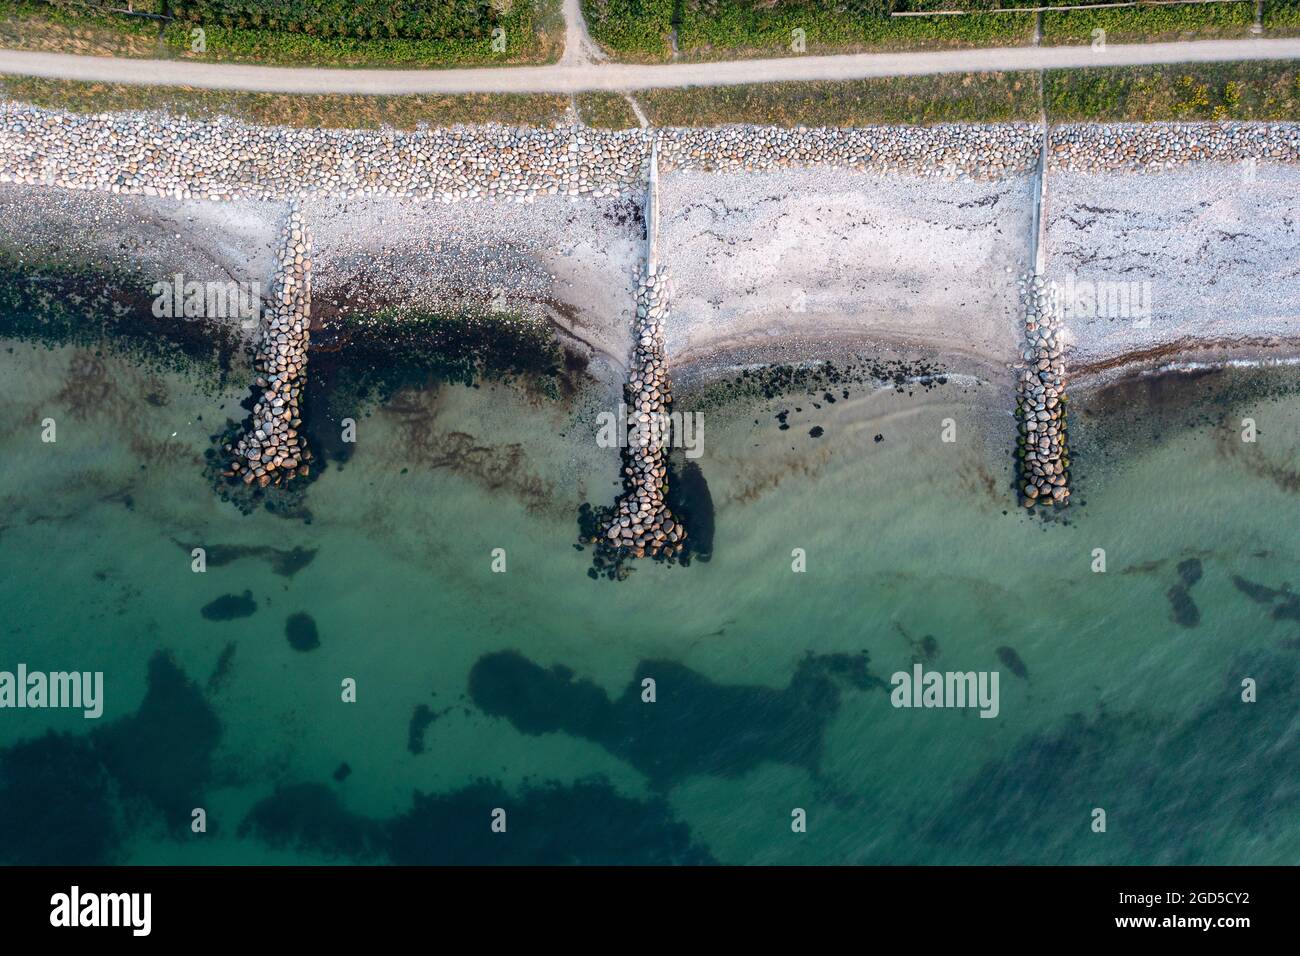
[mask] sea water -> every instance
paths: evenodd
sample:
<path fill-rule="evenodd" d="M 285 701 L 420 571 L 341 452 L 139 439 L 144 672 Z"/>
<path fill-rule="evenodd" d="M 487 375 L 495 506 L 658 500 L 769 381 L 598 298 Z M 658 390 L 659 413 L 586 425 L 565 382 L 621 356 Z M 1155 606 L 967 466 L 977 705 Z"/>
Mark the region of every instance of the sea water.
<path fill-rule="evenodd" d="M 103 672 L 102 717 L 71 709 L 0 709 L 0 861 L 26 863 L 522 862 L 527 863 L 1293 863 L 1300 853 L 1299 599 L 1300 403 L 1295 369 L 1239 368 L 1172 373 L 1072 396 L 1073 506 L 1045 518 L 1015 501 L 1010 384 L 964 379 L 898 388 L 870 383 L 777 395 L 734 394 L 709 404 L 700 470 L 709 501 L 696 503 L 708 553 L 681 567 L 641 561 L 623 582 L 591 577 L 593 549 L 577 540 L 580 504 L 609 505 L 617 492 L 618 451 L 598 447 L 591 405 L 496 381 L 407 388 L 360 411 L 346 460 L 328 458 L 292 514 L 244 513 L 215 494 L 203 452 L 248 394 L 241 379 L 159 369 L 111 346 L 0 343 L 0 670 Z M 958 706 L 895 707 L 894 674 L 998 673 L 997 716 Z"/>

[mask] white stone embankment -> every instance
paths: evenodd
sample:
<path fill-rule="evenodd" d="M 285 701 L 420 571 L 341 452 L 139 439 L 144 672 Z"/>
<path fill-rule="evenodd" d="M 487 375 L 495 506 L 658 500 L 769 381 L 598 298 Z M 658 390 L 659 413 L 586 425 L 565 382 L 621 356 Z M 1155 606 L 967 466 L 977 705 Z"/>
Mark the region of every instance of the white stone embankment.
<path fill-rule="evenodd" d="M 491 199 L 526 202 L 540 195 L 597 196 L 639 194 L 651 146 L 657 143 L 664 170 L 757 171 L 824 166 L 874 172 L 995 179 L 1032 170 L 1037 158 L 1041 132 L 1035 123 L 794 129 L 752 126 L 609 131 L 576 126 L 549 129 L 482 126 L 408 132 L 307 129 L 253 126 L 229 120 L 193 121 L 157 113 L 77 114 L 6 101 L 0 104 L 0 181 L 180 198 L 282 200 L 314 194 L 371 195 L 444 202 Z M 1053 127 L 1049 168 L 1073 170 L 1166 167 L 1204 160 L 1300 162 L 1300 123 L 1160 123 L 1156 124 L 1069 124 Z"/>
<path fill-rule="evenodd" d="M 0 105 L 0 181 L 180 198 L 282 200 L 314 194 L 373 195 L 444 202 L 491 199 L 525 202 L 542 195 L 596 196 L 641 194 L 650 149 L 657 142 L 663 168 L 731 171 L 829 165 L 867 171 L 995 178 L 1029 169 L 1035 158 L 1036 128 L 1029 124 L 793 130 L 771 127 L 605 131 L 579 127 L 525 129 L 491 126 L 410 132 L 322 130 L 251 126 L 226 120 L 203 122 L 145 113 L 82 115 L 7 102 Z"/>
<path fill-rule="evenodd" d="M 1188 123 L 1112 124 L 1063 124 L 1052 128 L 1048 164 L 1049 170 L 1088 171 L 1167 169 L 1198 162 L 1240 162 L 1252 159 L 1262 162 L 1300 163 L 1300 123 L 1215 123 L 1195 122 Z"/>
<path fill-rule="evenodd" d="M 301 432 L 300 406 L 305 392 L 311 304 L 311 242 L 299 210 L 293 208 L 280 238 L 277 277 L 271 308 L 264 307 L 258 345 L 256 387 L 259 391 L 248 430 L 228 452 L 233 456 L 225 476 L 261 486 L 280 485 L 309 472 L 311 453 Z"/>
<path fill-rule="evenodd" d="M 1025 317 L 1025 345 L 1017 371 L 1017 413 L 1019 424 L 1018 450 L 1021 500 L 1028 508 L 1038 502 L 1065 505 L 1069 497 L 1069 462 L 1066 433 L 1064 343 L 1058 290 L 1038 276 L 1024 278 L 1020 284 Z"/>

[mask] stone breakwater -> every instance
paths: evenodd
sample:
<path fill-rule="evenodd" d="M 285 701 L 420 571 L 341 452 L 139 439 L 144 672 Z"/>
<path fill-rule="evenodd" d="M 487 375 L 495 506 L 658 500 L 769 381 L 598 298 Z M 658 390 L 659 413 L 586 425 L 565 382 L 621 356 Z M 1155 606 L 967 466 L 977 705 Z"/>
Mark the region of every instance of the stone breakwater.
<path fill-rule="evenodd" d="M 235 445 L 225 449 L 233 457 L 224 476 L 262 487 L 285 484 L 298 475 L 307 476 L 312 455 L 301 433 L 300 405 L 305 389 L 311 301 L 311 240 L 298 209 L 292 209 L 281 237 L 277 279 L 271 308 L 264 307 L 258 345 L 255 386 L 259 390 L 248 429 Z"/>
<path fill-rule="evenodd" d="M 666 449 L 670 437 L 669 412 L 672 400 L 663 342 L 663 327 L 668 315 L 668 272 L 651 264 L 643 274 L 637 288 L 637 317 L 634 324 L 635 343 L 625 397 L 631 410 L 628 419 L 631 434 L 624 451 L 624 492 L 615 504 L 615 513 L 604 533 L 610 547 L 628 550 L 634 557 L 679 555 L 685 548 L 686 530 L 666 506 L 667 476 Z"/>
<path fill-rule="evenodd" d="M 428 201 L 494 200 L 528 202 L 540 195 L 599 196 L 641 194 L 647 163 L 656 144 L 663 168 L 727 171 L 827 165 L 867 171 L 994 178 L 1031 169 L 1036 159 L 1038 129 L 1029 124 L 793 130 L 770 127 L 605 131 L 579 127 L 525 129 L 491 126 L 410 132 L 319 130 L 253 126 L 226 120 L 202 122 L 144 113 L 81 115 L 4 102 L 0 107 L 0 181 L 122 193 L 220 200 L 282 200 L 314 194 L 383 196 Z"/>
<path fill-rule="evenodd" d="M 1067 437 L 1064 355 L 1061 313 L 1058 291 L 1039 276 L 1022 278 L 1020 288 L 1025 317 L 1025 346 L 1021 356 L 1023 363 L 1018 365 L 1017 395 L 1019 483 L 1022 503 L 1028 508 L 1039 502 L 1066 505 L 1069 498 L 1069 461 Z"/>
<path fill-rule="evenodd" d="M 980 179 L 993 179 L 1031 170 L 1037 160 L 1041 135 L 1036 125 L 1013 123 L 982 125 L 893 126 L 795 129 L 754 126 L 733 126 L 698 129 L 670 128 L 647 131 L 657 140 L 661 166 L 668 169 L 714 171 L 767 171 L 784 168 L 827 166 L 873 172 L 904 173 L 926 176 L 962 175 Z"/>
<path fill-rule="evenodd" d="M 1240 162 L 1252 159 L 1263 162 L 1300 163 L 1300 123 L 1153 123 L 1149 124 L 1065 124 L 1052 128 L 1048 165 L 1049 170 L 1094 171 L 1175 167 L 1201 161 Z"/>
<path fill-rule="evenodd" d="M 0 181 L 180 198 L 282 200 L 311 195 L 378 195 L 425 201 L 493 200 L 527 202 L 540 195 L 599 196 L 639 194 L 651 150 L 657 146 L 663 168 L 714 171 L 758 171 L 825 165 L 869 172 L 992 179 L 1033 170 L 1038 157 L 1042 128 L 1028 123 L 793 129 L 754 126 L 604 130 L 583 127 L 515 128 L 494 125 L 409 132 L 305 129 L 248 125 L 230 120 L 192 121 L 156 113 L 75 114 L 6 101 L 0 104 Z M 1049 168 L 1078 170 L 1173 166 L 1200 160 L 1300 162 L 1300 123 L 1165 123 L 1161 124 L 1066 124 L 1052 128 Z"/>

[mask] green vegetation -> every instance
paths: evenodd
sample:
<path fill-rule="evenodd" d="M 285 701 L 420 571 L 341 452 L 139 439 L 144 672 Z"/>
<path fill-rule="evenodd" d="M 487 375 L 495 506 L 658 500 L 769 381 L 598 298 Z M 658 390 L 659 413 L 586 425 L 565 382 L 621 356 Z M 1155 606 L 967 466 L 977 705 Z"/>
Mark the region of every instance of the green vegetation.
<path fill-rule="evenodd" d="M 6 98 L 46 107 L 88 113 L 130 110 L 159 110 L 196 120 L 227 116 L 250 123 L 311 128 L 378 128 L 413 129 L 423 124 L 432 127 L 497 122 L 515 125 L 551 126 L 564 120 L 569 102 L 568 96 L 541 94 L 392 95 L 303 95 L 205 90 L 186 87 L 161 87 L 95 83 L 0 75 L 0 91 Z"/>
<path fill-rule="evenodd" d="M 880 124 L 927 124 L 955 122 L 1034 120 L 1039 114 L 1036 74 L 1010 72 L 868 79 L 842 82 L 778 83 L 742 86 L 649 90 L 635 94 L 653 125 L 671 126 L 705 126 L 727 123 L 773 124 L 783 126 L 846 126 Z"/>
<path fill-rule="evenodd" d="M 1300 120 L 1300 63 L 1239 62 L 1219 64 L 1078 69 L 1045 72 L 1043 100 L 1039 97 L 1036 73 L 994 73 L 891 78 L 840 82 L 780 83 L 728 87 L 649 90 L 634 94 L 653 125 L 708 126 L 733 122 L 798 126 L 1036 121 L 1044 101 L 1050 121 L 1287 120 Z"/>
<path fill-rule="evenodd" d="M 500 18 L 492 3 L 458 0 L 168 0 L 169 13 L 181 22 L 246 29 L 267 29 L 275 31 L 354 38 L 489 39 L 494 27 L 519 11 L 530 12 L 526 3 L 511 6 L 513 11 Z"/>
<path fill-rule="evenodd" d="M 989 46 L 1028 44 L 1032 38 L 1034 23 L 1033 15 L 1020 13 L 982 17 L 927 17 L 885 18 L 869 21 L 864 28 L 867 46 L 882 49 Z"/>
<path fill-rule="evenodd" d="M 127 17 L 97 14 L 93 11 L 69 12 L 62 6 L 56 6 L 36 0 L 0 0 L 0 44 L 7 48 L 83 54 L 144 57 L 159 55 L 159 22 L 141 17 Z M 138 9 L 145 10 L 148 0 L 135 4 Z"/>
<path fill-rule="evenodd" d="M 1296 0 L 1268 0 L 1264 5 L 1262 21 L 1265 32 L 1278 35 L 1295 35 L 1300 32 L 1300 2 Z"/>
<path fill-rule="evenodd" d="M 540 5 L 532 0 L 513 0 L 496 5 L 488 2 L 392 0 L 313 0 L 170 0 L 176 20 L 163 31 L 166 45 L 185 56 L 204 56 L 230 61 L 350 65 L 450 66 L 480 63 L 541 62 L 558 57 L 560 42 L 554 22 L 558 4 L 552 0 Z M 203 28 L 206 55 L 193 52 L 195 27 Z M 494 39 L 503 49 L 493 49 Z"/>
<path fill-rule="evenodd" d="M 786 127 L 1036 121 L 1044 100 L 1051 121 L 1300 120 L 1300 63 L 1289 61 L 1046 71 L 1040 100 L 1037 73 L 963 74 L 638 91 L 635 97 L 653 126 L 709 126 L 733 123 L 773 124 Z M 250 123 L 314 128 L 414 128 L 495 122 L 548 127 L 565 121 L 571 100 L 564 95 L 294 95 L 102 84 L 8 76 L 0 78 L 0 94 L 10 99 L 80 112 L 162 110 L 197 120 L 225 115 Z M 581 121 L 595 128 L 636 128 L 639 124 L 626 98 L 615 92 L 580 93 L 573 101 Z"/>
<path fill-rule="evenodd" d="M 653 60 L 666 59 L 670 52 L 668 36 L 672 28 L 674 0 L 582 0 L 583 14 L 593 39 L 626 60 Z"/>
<path fill-rule="evenodd" d="M 855 52 L 873 50 L 1012 45 L 1030 42 L 1035 20 L 1029 13 L 979 17 L 923 17 L 889 18 L 878 3 L 863 3 L 859 6 L 875 8 L 852 15 L 842 11 L 843 4 L 807 0 L 783 3 L 770 8 L 736 0 L 688 0 L 678 36 L 679 51 L 688 59 L 809 53 Z M 797 31 L 802 30 L 803 50 L 796 49 Z"/>
<path fill-rule="evenodd" d="M 639 127 L 639 122 L 627 98 L 621 94 L 609 92 L 589 92 L 576 95 L 575 103 L 580 121 L 587 125 L 596 128 L 617 129 L 625 129 Z"/>
<path fill-rule="evenodd" d="M 594 36 L 620 59 L 661 62 L 672 57 L 668 34 L 676 29 L 676 59 L 701 60 L 763 56 L 1028 44 L 1034 31 L 1034 14 L 978 12 L 1035 5 L 1027 0 L 676 0 L 584 0 L 584 9 Z M 1254 0 L 1228 3 L 1163 5 L 1043 13 L 1043 43 L 1090 43 L 1095 29 L 1105 29 L 1110 43 L 1247 36 L 1254 19 Z M 1263 21 L 1265 32 L 1300 33 L 1300 3 L 1295 0 L 1265 0 Z M 974 11 L 974 15 L 891 17 L 891 13 L 917 13 L 954 9 Z M 1068 0 L 1069 4 L 1086 3 L 1090 0 Z"/>
<path fill-rule="evenodd" d="M 172 57 L 218 61 L 313 65 L 426 67 L 545 62 L 557 59 L 563 42 L 559 0 L 432 0 L 135 0 L 131 7 L 139 14 L 169 14 L 171 20 L 125 15 L 122 0 L 5 0 L 0 3 L 0 33 L 6 45 L 19 48 L 133 56 Z"/>
<path fill-rule="evenodd" d="M 1217 64 L 1087 69 L 1048 72 L 1045 77 L 1045 96 L 1049 118 L 1056 122 L 1089 120 L 1106 121 L 1207 120 L 1300 120 L 1300 63 L 1291 61 L 1279 63 L 1238 62 Z"/>
<path fill-rule="evenodd" d="M 432 67 L 553 62 L 563 46 L 561 0 L 132 0 L 128 16 L 126 0 L 0 0 L 0 43 L 6 47 L 107 55 L 306 65 Z M 1035 27 L 1033 14 L 978 12 L 1032 5 L 1025 0 L 581 0 L 591 35 L 618 59 L 641 62 L 688 61 L 765 56 L 1029 44 Z M 1227 3 L 1163 5 L 1043 13 L 1044 44 L 1090 43 L 1097 28 L 1112 42 L 1247 36 L 1254 18 L 1254 0 Z M 1265 0 L 1263 18 L 1265 33 L 1300 34 L 1300 0 Z M 956 8 L 976 12 L 973 16 L 889 16 L 893 12 L 919 13 Z"/>
<path fill-rule="evenodd" d="M 1167 41 L 1246 36 L 1254 20 L 1254 3 L 1249 0 L 1239 3 L 1220 3 L 1195 5 L 1108 9 L 1089 11 L 1044 12 L 1042 27 L 1042 43 L 1047 44 L 1083 44 L 1092 42 L 1094 29 L 1105 29 L 1107 42 Z"/>

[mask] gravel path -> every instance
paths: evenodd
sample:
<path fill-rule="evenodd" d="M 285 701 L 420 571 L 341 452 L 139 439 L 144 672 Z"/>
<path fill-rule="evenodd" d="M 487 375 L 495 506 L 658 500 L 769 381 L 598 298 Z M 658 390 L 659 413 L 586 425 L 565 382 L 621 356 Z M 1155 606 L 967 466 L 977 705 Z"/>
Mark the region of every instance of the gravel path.
<path fill-rule="evenodd" d="M 565 22 L 565 49 L 559 64 L 563 66 L 577 66 L 607 59 L 606 55 L 592 39 L 588 31 L 581 7 L 581 0 L 563 0 L 563 11 Z"/>
<path fill-rule="evenodd" d="M 1241 39 L 1142 44 L 1110 44 L 1098 51 L 1088 46 L 1024 47 L 793 57 L 701 63 L 650 65 L 562 61 L 551 66 L 422 70 L 304 68 L 135 59 L 8 50 L 0 50 L 0 72 L 84 81 L 148 85 L 183 85 L 197 88 L 294 93 L 404 94 L 409 93 L 573 93 L 594 90 L 621 90 L 746 84 L 782 81 L 847 80 L 886 76 L 1223 61 L 1300 59 L 1300 38 Z"/>

